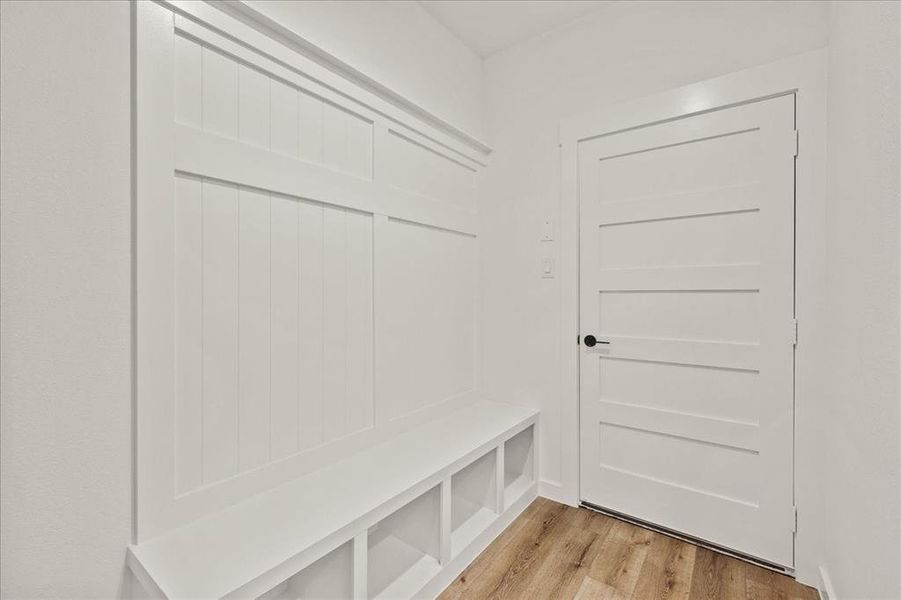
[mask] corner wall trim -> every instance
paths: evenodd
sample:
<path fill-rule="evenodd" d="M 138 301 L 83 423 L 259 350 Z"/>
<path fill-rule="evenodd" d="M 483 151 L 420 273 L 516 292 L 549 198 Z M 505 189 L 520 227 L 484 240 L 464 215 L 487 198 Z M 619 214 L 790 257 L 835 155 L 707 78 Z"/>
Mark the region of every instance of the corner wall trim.
<path fill-rule="evenodd" d="M 832 583 L 825 566 L 821 564 L 818 569 L 819 575 L 819 579 L 817 587 L 821 600 L 838 600 L 838 597 L 834 590 Z"/>

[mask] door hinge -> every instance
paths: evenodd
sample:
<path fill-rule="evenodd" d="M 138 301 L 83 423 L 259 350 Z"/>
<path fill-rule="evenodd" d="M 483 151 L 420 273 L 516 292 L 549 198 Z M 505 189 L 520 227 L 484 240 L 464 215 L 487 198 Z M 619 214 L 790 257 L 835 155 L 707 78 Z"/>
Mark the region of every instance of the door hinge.
<path fill-rule="evenodd" d="M 797 533 L 798 529 L 798 514 L 797 507 L 793 505 L 793 527 L 792 531 L 793 533 Z"/>
<path fill-rule="evenodd" d="M 791 324 L 791 334 L 792 344 L 796 346 L 798 342 L 798 319 L 792 319 Z"/>
<path fill-rule="evenodd" d="M 798 158 L 799 152 L 799 134 L 798 130 L 794 130 L 794 156 Z"/>

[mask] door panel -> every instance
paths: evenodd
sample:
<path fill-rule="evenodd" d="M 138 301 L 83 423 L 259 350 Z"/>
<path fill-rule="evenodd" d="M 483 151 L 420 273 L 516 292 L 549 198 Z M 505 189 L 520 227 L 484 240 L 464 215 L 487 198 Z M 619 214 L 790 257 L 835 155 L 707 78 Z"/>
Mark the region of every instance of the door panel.
<path fill-rule="evenodd" d="M 784 566 L 793 564 L 792 452 L 793 358 L 794 96 L 784 96 L 597 137 L 579 144 L 581 235 L 581 330 L 609 343 L 582 347 L 581 362 L 581 499 Z"/>

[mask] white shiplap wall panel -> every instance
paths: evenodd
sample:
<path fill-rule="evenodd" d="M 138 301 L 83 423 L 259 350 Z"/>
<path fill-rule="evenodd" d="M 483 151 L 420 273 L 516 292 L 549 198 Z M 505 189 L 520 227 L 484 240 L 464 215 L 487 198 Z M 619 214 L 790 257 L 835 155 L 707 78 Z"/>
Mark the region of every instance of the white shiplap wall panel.
<path fill-rule="evenodd" d="M 201 46 L 194 42 L 176 35 L 174 40 L 175 56 L 175 117 L 177 121 L 183 124 L 198 128 L 202 128 L 202 50 Z"/>
<path fill-rule="evenodd" d="M 346 165 L 348 173 L 365 179 L 371 179 L 372 175 L 372 124 L 349 113 L 345 113 L 344 117 L 346 130 Z"/>
<path fill-rule="evenodd" d="M 204 46 L 202 51 L 201 96 L 202 117 L 203 129 L 207 131 L 231 138 L 238 138 L 238 65 L 230 59 Z"/>
<path fill-rule="evenodd" d="M 203 482 L 212 482 L 234 475 L 238 468 L 238 391 L 237 386 L 238 364 L 238 191 L 236 186 L 204 180 L 202 187 L 202 252 L 203 402 Z"/>
<path fill-rule="evenodd" d="M 372 255 L 372 216 L 346 210 L 345 215 L 346 240 L 345 244 L 347 295 L 346 305 L 345 362 L 347 412 L 346 433 L 354 432 L 371 426 L 373 421 L 373 290 Z"/>
<path fill-rule="evenodd" d="M 299 380 L 297 368 L 299 357 L 299 277 L 298 210 L 296 201 L 278 196 L 271 196 L 271 229 L 272 291 L 270 320 L 272 325 L 271 365 L 272 389 L 271 416 L 271 457 L 275 460 L 296 452 L 298 448 L 298 406 Z"/>
<path fill-rule="evenodd" d="M 347 120 L 346 113 L 339 108 L 329 103 L 323 103 L 323 164 L 343 172 L 350 172 L 347 148 Z"/>
<path fill-rule="evenodd" d="M 387 171 L 389 183 L 394 186 L 434 200 L 471 210 L 475 210 L 475 170 L 455 158 L 435 149 L 426 147 L 420 143 L 392 131 L 387 137 L 390 165 Z"/>
<path fill-rule="evenodd" d="M 373 425 L 373 239 L 371 215 L 181 174 L 176 179 L 176 261 L 177 467 L 178 490 L 185 492 L 359 431 Z"/>
<path fill-rule="evenodd" d="M 345 354 L 347 335 L 347 272 L 346 215 L 343 209 L 326 208 L 323 215 L 324 251 L 323 295 L 324 299 L 323 321 L 325 330 L 325 337 L 323 341 L 324 366 L 323 375 L 323 396 L 328 399 L 323 408 L 323 434 L 326 440 L 338 438 L 345 433 L 347 419 L 346 374 Z"/>
<path fill-rule="evenodd" d="M 319 99 L 306 93 L 298 92 L 299 118 L 299 157 L 303 160 L 318 164 L 323 163 L 323 102 Z"/>
<path fill-rule="evenodd" d="M 176 121 L 222 136 L 327 167 L 365 179 L 372 178 L 372 122 L 361 116 L 304 91 L 197 42 L 180 36 L 175 36 L 176 81 Z"/>
<path fill-rule="evenodd" d="M 170 329 L 174 344 L 156 349 L 156 356 L 172 356 L 172 398 L 138 398 L 144 412 L 158 415 L 150 429 L 159 434 L 141 437 L 139 454 L 146 457 L 152 444 L 166 461 L 153 476 L 156 482 L 172 481 L 172 489 L 149 493 L 139 484 L 141 538 L 242 499 L 365 447 L 462 401 L 474 392 L 476 239 L 475 183 L 480 161 L 380 113 L 196 22 L 175 17 L 168 50 L 171 57 L 171 102 L 160 94 L 155 108 L 173 124 L 173 136 L 157 136 L 159 146 L 171 141 L 171 152 L 160 150 L 172 178 L 173 238 L 160 231 L 159 242 L 171 245 L 175 260 L 149 265 L 148 253 L 137 268 L 155 270 L 158 284 L 169 276 L 174 293 Z M 139 234 L 152 239 L 160 223 L 139 221 Z M 148 361 L 138 356 L 145 379 L 162 363 Z M 423 336 L 441 343 L 422 344 Z"/>
<path fill-rule="evenodd" d="M 299 317 L 300 339 L 298 372 L 300 384 L 299 413 L 299 444 L 301 449 L 315 448 L 323 443 L 323 406 L 325 399 L 323 391 L 323 377 L 324 363 L 323 354 L 325 331 L 323 320 L 324 312 L 323 274 L 324 268 L 323 206 L 301 201 L 298 206 L 299 214 L 299 257 L 300 278 Z"/>
<path fill-rule="evenodd" d="M 271 108 L 270 132 L 271 140 L 271 151 L 294 157 L 298 157 L 298 134 L 299 130 L 298 113 L 298 95 L 297 90 L 279 81 L 270 80 Z"/>
<path fill-rule="evenodd" d="M 474 386 L 475 302 L 477 265 L 476 260 L 476 238 L 407 222 L 388 220 L 379 236 L 379 275 L 383 281 L 379 286 L 392 301 L 379 305 L 376 401 L 378 420 L 384 422 L 472 390 Z"/>
<path fill-rule="evenodd" d="M 270 101 L 269 78 L 260 72 L 245 65 L 239 65 L 238 83 L 239 87 L 238 110 L 238 139 L 242 142 L 264 148 L 270 148 Z"/>
<path fill-rule="evenodd" d="M 267 463 L 270 456 L 270 397 L 271 393 L 270 328 L 271 319 L 270 270 L 270 210 L 268 194 L 243 188 L 239 192 L 239 430 L 239 469 L 243 471 Z"/>
<path fill-rule="evenodd" d="M 203 265 L 202 232 L 203 221 L 201 179 L 183 176 L 176 178 L 175 195 L 175 295 L 175 326 L 176 336 L 175 361 L 176 383 L 175 395 L 176 407 L 176 492 L 186 492 L 201 485 L 203 481 L 202 447 L 203 397 L 202 281 Z"/>

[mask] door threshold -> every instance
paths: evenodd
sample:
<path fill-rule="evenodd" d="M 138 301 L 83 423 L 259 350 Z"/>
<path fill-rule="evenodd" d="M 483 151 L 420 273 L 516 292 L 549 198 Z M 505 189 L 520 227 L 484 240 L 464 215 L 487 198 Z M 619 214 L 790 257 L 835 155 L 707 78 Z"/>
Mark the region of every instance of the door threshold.
<path fill-rule="evenodd" d="M 795 574 L 794 569 L 775 564 L 710 542 L 702 539 L 693 537 L 677 531 L 639 519 L 623 513 L 602 507 L 582 500 L 579 506 L 618 520 L 698 546 L 766 569 L 784 575 L 794 578 Z"/>

